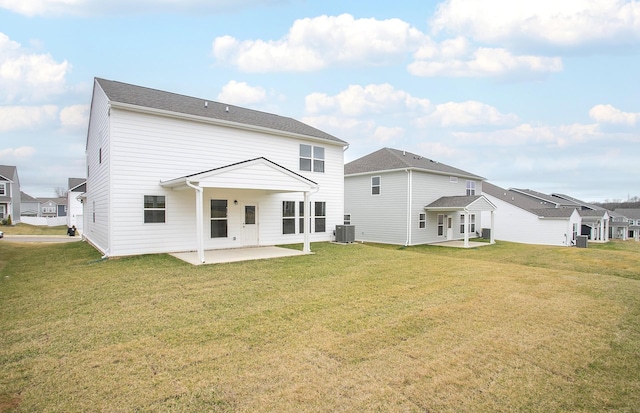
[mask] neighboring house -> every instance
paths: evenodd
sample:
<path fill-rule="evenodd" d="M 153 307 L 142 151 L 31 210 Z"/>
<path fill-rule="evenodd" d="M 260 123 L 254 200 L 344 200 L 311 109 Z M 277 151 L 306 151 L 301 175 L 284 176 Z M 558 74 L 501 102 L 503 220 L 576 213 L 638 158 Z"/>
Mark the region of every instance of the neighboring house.
<path fill-rule="evenodd" d="M 12 223 L 19 223 L 21 214 L 20 210 L 21 206 L 20 194 L 21 194 L 17 168 L 14 166 L 4 165 L 0 165 L 0 221 L 4 220 L 11 216 Z"/>
<path fill-rule="evenodd" d="M 83 237 L 107 256 L 117 256 L 185 251 L 197 251 L 200 262 L 204 262 L 204 250 L 297 243 L 303 243 L 303 250 L 310 252 L 310 241 L 330 241 L 333 227 L 343 221 L 343 170 L 346 142 L 294 119 L 203 99 L 97 78 L 94 82 L 86 149 L 87 165 L 86 191 L 82 196 L 84 212 Z"/>
<path fill-rule="evenodd" d="M 634 208 L 615 208 L 614 212 L 622 215 L 628 219 L 628 238 L 632 238 L 636 241 L 640 241 L 640 209 Z"/>
<path fill-rule="evenodd" d="M 67 205 L 67 227 L 75 226 L 78 230 L 82 230 L 83 220 L 83 208 L 81 200 L 78 197 L 86 191 L 86 179 L 82 178 L 68 178 Z"/>
<path fill-rule="evenodd" d="M 558 194 L 548 195 L 528 189 L 523 189 L 511 188 L 511 191 L 522 194 L 537 202 L 539 202 L 541 206 L 560 209 L 565 208 L 576 208 L 581 217 L 581 228 L 580 235 L 586 235 L 590 240 L 594 241 L 607 242 L 609 238 L 609 224 L 610 218 L 607 210 L 603 208 L 588 204 L 566 195 Z"/>
<path fill-rule="evenodd" d="M 67 199 L 63 197 L 50 198 L 42 197 L 37 199 L 40 205 L 39 207 L 40 211 L 39 216 L 47 218 L 63 217 L 67 217 Z"/>
<path fill-rule="evenodd" d="M 40 213 L 40 202 L 35 198 L 21 191 L 21 216 L 28 217 L 38 217 Z"/>
<path fill-rule="evenodd" d="M 563 202 L 557 202 L 551 199 L 547 200 L 536 199 L 522 192 L 530 193 L 534 191 L 522 190 L 504 189 L 485 181 L 482 187 L 483 193 L 497 208 L 494 224 L 495 232 L 495 239 L 513 242 L 532 244 L 567 246 L 575 245 L 576 236 L 580 234 L 582 219 L 577 206 L 558 207 Z"/>
<path fill-rule="evenodd" d="M 613 239 L 617 239 L 626 240 L 629 238 L 629 219 L 624 215 L 614 211 L 608 211 L 610 218 L 610 225 L 609 238 Z"/>
<path fill-rule="evenodd" d="M 414 245 L 434 243 L 450 240 L 464 240 L 467 247 L 469 237 L 477 237 L 482 229 L 481 212 L 486 211 L 493 215 L 494 205 L 481 195 L 483 177 L 404 151 L 388 148 L 383 148 L 345 165 L 345 222 L 355 226 L 355 240 L 410 246 Z M 491 229 L 491 219 L 487 219 L 487 227 Z M 494 231 L 490 231 L 492 242 Z"/>

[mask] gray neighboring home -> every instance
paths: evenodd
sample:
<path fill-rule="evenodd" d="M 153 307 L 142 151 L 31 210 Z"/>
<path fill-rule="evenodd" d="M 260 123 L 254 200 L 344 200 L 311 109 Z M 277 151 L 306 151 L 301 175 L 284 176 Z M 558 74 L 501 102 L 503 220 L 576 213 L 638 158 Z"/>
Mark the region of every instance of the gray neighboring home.
<path fill-rule="evenodd" d="M 487 182 L 483 182 L 483 193 L 498 209 L 495 215 L 495 238 L 499 240 L 530 244 L 565 246 L 575 245 L 576 236 L 580 234 L 582 219 L 577 206 L 562 205 L 567 202 L 552 199 L 548 196 L 540 196 L 532 197 L 531 194 L 542 194 L 528 190 L 505 189 Z"/>
<path fill-rule="evenodd" d="M 67 216 L 67 198 L 63 197 L 59 197 L 49 198 L 42 197 L 37 199 L 40 204 L 40 216 L 48 218 L 61 217 Z"/>
<path fill-rule="evenodd" d="M 636 208 L 615 208 L 614 212 L 622 215 L 628 219 L 628 238 L 632 238 L 636 241 L 640 241 L 640 209 Z"/>
<path fill-rule="evenodd" d="M 7 219 L 10 214 L 12 223 L 20 223 L 20 210 L 21 206 L 20 193 L 20 183 L 16 166 L 0 165 L 0 221 Z"/>
<path fill-rule="evenodd" d="M 484 178 L 410 152 L 389 148 L 384 148 L 345 164 L 345 222 L 355 226 L 355 239 L 359 241 L 376 242 L 406 246 L 435 243 L 452 240 L 463 240 L 466 247 L 470 238 L 479 236 L 483 227 L 488 228 L 493 243 L 492 217 L 496 207 L 481 194 Z M 482 211 L 490 215 L 486 223 L 481 221 Z"/>
<path fill-rule="evenodd" d="M 38 217 L 40 213 L 40 202 L 35 198 L 21 191 L 21 216 L 32 217 Z"/>

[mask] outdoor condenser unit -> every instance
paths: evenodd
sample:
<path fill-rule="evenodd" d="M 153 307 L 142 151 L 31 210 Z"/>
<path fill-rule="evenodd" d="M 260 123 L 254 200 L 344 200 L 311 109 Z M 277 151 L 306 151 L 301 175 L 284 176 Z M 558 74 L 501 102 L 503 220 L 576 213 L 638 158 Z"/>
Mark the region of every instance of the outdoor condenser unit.
<path fill-rule="evenodd" d="M 335 234 L 335 241 L 339 243 L 351 243 L 355 242 L 355 225 L 336 225 Z"/>

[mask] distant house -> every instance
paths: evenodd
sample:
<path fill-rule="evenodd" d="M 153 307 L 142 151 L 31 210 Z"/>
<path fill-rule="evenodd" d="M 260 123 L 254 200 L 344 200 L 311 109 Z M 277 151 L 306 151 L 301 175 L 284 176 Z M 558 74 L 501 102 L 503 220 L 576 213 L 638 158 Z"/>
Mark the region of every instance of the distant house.
<path fill-rule="evenodd" d="M 628 237 L 633 239 L 636 241 L 640 241 L 640 209 L 634 208 L 616 208 L 614 212 L 622 215 L 628 219 Z"/>
<path fill-rule="evenodd" d="M 524 193 L 533 193 L 533 191 L 514 190 L 502 188 L 488 182 L 484 182 L 482 187 L 483 193 L 497 208 L 494 225 L 496 239 L 513 242 L 532 244 L 567 246 L 575 245 L 576 236 L 580 234 L 582 222 L 582 218 L 576 205 L 566 205 L 564 201 L 550 199 L 544 200 L 540 196 L 532 197 Z"/>
<path fill-rule="evenodd" d="M 589 240 L 604 242 L 608 241 L 609 237 L 609 224 L 610 218 L 607 210 L 597 206 L 591 205 L 577 199 L 561 194 L 553 194 L 549 195 L 528 189 L 520 189 L 512 188 L 511 190 L 522 194 L 528 197 L 546 207 L 555 208 L 576 208 L 581 217 L 581 226 L 580 235 L 587 235 Z"/>
<path fill-rule="evenodd" d="M 345 192 L 345 221 L 355 226 L 355 240 L 402 245 L 414 245 L 434 243 L 450 240 L 463 240 L 467 247 L 469 238 L 479 236 L 483 226 L 492 229 L 491 217 L 485 223 L 481 221 L 481 213 L 485 211 L 492 215 L 495 207 L 481 192 L 484 179 L 479 176 L 406 151 L 384 148 L 346 164 L 344 168 Z"/>
<path fill-rule="evenodd" d="M 36 198 L 40 205 L 40 212 L 38 216 L 48 218 L 63 217 L 67 217 L 67 198 L 63 197 L 48 198 L 44 197 L 39 197 L 41 198 Z"/>
<path fill-rule="evenodd" d="M 0 221 L 6 220 L 10 215 L 12 223 L 19 223 L 21 214 L 20 211 L 21 206 L 20 195 L 20 183 L 16 166 L 0 165 Z"/>
<path fill-rule="evenodd" d="M 26 217 L 38 217 L 40 213 L 40 202 L 35 198 L 21 191 L 21 216 Z"/>
<path fill-rule="evenodd" d="M 81 200 L 78 197 L 86 191 L 86 178 L 68 178 L 67 205 L 67 227 L 75 226 L 78 230 L 82 230 L 83 220 L 83 208 Z"/>
<path fill-rule="evenodd" d="M 83 237 L 108 257 L 152 253 L 196 251 L 201 262 L 205 259 L 204 250 L 300 243 L 308 253 L 311 241 L 330 241 L 333 227 L 343 220 L 343 174 L 345 141 L 291 118 L 198 98 L 97 78 L 94 82 L 86 147 L 87 165 L 86 191 L 83 195 Z"/>

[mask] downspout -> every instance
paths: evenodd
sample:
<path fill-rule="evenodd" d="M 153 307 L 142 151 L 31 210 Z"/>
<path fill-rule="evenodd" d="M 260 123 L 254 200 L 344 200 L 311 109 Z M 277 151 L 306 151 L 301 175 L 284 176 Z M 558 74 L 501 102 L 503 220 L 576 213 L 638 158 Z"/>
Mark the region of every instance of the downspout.
<path fill-rule="evenodd" d="M 203 239 L 203 188 L 199 186 L 193 185 L 190 181 L 186 180 L 186 185 L 196 190 L 196 218 L 197 240 L 197 246 L 198 258 L 201 263 L 205 262 L 204 254 Z"/>
<path fill-rule="evenodd" d="M 407 212 L 406 217 L 407 215 L 406 233 L 406 237 L 405 246 L 409 246 L 411 243 L 411 216 L 412 208 L 411 210 L 412 198 L 412 174 L 410 169 L 404 169 L 407 173 Z"/>
<path fill-rule="evenodd" d="M 304 233 L 303 242 L 303 253 L 311 253 L 310 242 L 310 231 L 311 227 L 310 223 L 311 211 L 311 207 L 310 196 L 320 191 L 318 186 L 312 191 L 304 191 L 304 205 L 303 228 Z"/>

